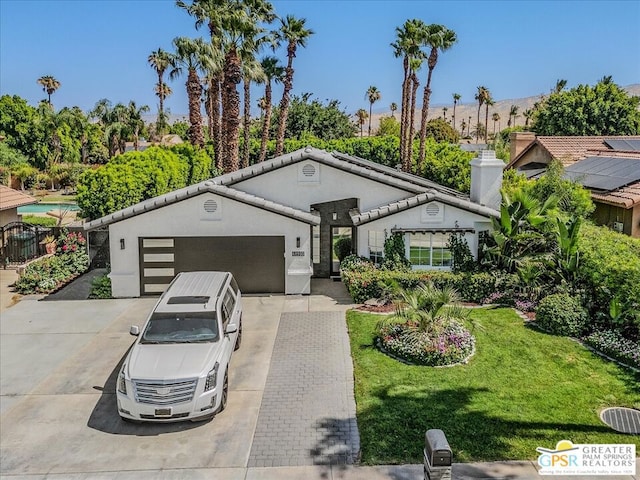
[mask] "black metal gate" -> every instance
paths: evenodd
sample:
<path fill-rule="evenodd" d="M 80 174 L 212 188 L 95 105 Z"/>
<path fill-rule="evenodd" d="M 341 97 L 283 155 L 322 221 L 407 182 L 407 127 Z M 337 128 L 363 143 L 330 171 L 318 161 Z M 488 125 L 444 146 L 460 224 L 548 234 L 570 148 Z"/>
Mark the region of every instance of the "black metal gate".
<path fill-rule="evenodd" d="M 22 264 L 30 260 L 46 254 L 46 246 L 42 241 L 49 235 L 56 237 L 59 235 L 60 227 L 50 227 L 36 226 L 21 222 L 12 222 L 0 228 L 1 237 L 0 252 L 0 258 L 4 267 Z"/>

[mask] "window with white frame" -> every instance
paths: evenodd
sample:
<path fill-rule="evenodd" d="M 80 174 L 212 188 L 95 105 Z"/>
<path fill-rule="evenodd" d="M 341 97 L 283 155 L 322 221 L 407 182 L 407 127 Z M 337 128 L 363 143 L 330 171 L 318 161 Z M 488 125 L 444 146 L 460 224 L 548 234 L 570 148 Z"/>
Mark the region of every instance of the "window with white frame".
<path fill-rule="evenodd" d="M 368 241 L 369 259 L 376 264 L 381 264 L 383 260 L 385 238 L 384 237 L 384 232 L 378 231 L 368 231 Z"/>
<path fill-rule="evenodd" d="M 449 238 L 449 234 L 445 233 L 411 233 L 409 236 L 409 260 L 413 266 L 422 267 L 450 267 L 452 263 L 451 253 L 447 246 Z"/>

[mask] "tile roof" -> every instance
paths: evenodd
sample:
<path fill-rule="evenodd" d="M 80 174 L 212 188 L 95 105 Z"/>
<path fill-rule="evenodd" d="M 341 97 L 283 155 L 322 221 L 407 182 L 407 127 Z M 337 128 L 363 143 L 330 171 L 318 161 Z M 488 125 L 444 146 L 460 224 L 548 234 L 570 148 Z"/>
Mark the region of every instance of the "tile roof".
<path fill-rule="evenodd" d="M 168 205 L 208 192 L 212 193 L 269 211 L 313 225 L 317 225 L 321 222 L 319 216 L 283 205 L 234 189 L 221 185 L 216 185 L 212 180 L 208 180 L 158 197 L 152 198 L 98 219 L 83 224 L 84 230 L 92 230 Z"/>
<path fill-rule="evenodd" d="M 19 207 L 25 205 L 33 204 L 38 202 L 37 199 L 20 191 L 8 187 L 0 184 L 0 210 L 6 210 Z"/>
<path fill-rule="evenodd" d="M 254 196 L 233 188 L 232 186 L 247 179 L 305 160 L 311 160 L 403 190 L 418 195 L 427 192 L 440 201 L 487 216 L 499 216 L 499 212 L 470 201 L 469 196 L 418 176 L 404 172 L 360 158 L 335 152 L 331 153 L 311 147 L 307 147 L 290 153 L 226 174 L 211 179 L 140 203 L 93 221 L 84 224 L 85 229 L 92 230 L 199 194 L 208 191 L 214 193 L 297 219 L 310 224 L 319 224 L 319 219 L 314 215 Z"/>
<path fill-rule="evenodd" d="M 640 181 L 611 192 L 599 193 L 591 192 L 591 198 L 599 202 L 616 206 L 620 206 L 627 209 L 639 204 L 640 204 Z"/>
<path fill-rule="evenodd" d="M 513 165 L 531 149 L 538 145 L 549 153 L 550 157 L 560 160 L 565 166 L 586 157 L 588 151 L 604 151 L 613 152 L 604 140 L 640 140 L 640 136 L 537 136 L 535 140 L 529 145 L 513 159 L 508 163 L 507 169 Z"/>

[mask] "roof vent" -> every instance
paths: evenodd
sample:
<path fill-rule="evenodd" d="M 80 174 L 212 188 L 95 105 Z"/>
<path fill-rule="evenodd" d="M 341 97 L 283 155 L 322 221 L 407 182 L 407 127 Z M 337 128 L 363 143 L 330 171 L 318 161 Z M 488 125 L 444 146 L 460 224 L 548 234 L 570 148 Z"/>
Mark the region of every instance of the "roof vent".
<path fill-rule="evenodd" d="M 314 183 L 316 184 L 320 182 L 319 173 L 319 165 L 315 162 L 308 161 L 301 163 L 298 167 L 298 183 Z"/>
<path fill-rule="evenodd" d="M 316 174 L 316 169 L 314 165 L 310 164 L 305 164 L 302 169 L 302 172 L 305 177 L 312 177 Z"/>
<path fill-rule="evenodd" d="M 421 222 L 425 223 L 442 222 L 444 219 L 444 206 L 439 203 L 434 202 L 430 202 L 422 209 L 421 214 Z"/>
<path fill-rule="evenodd" d="M 218 205 L 216 201 L 211 199 L 204 201 L 204 210 L 208 213 L 215 213 L 218 209 Z"/>

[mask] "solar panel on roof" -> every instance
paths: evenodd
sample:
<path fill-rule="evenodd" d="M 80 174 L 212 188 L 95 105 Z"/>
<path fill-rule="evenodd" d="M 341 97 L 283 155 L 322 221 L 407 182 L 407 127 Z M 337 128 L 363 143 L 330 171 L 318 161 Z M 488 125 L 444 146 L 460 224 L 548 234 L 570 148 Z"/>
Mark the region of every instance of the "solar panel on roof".
<path fill-rule="evenodd" d="M 640 139 L 605 139 L 604 142 L 609 147 L 614 150 L 629 151 L 640 151 Z"/>
<path fill-rule="evenodd" d="M 565 170 L 566 177 L 579 183 L 588 188 L 609 191 L 617 189 L 634 182 L 640 180 L 640 159 L 635 159 L 612 157 L 589 157 L 572 165 L 568 166 Z"/>

